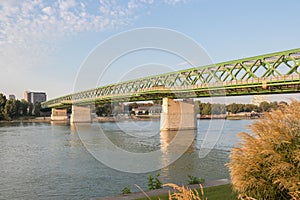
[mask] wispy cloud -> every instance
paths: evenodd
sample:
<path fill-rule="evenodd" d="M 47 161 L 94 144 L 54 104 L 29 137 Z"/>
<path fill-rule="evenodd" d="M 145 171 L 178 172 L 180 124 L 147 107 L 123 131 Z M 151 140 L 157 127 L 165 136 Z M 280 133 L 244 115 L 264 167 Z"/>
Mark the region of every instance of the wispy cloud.
<path fill-rule="evenodd" d="M 54 0 L 50 1 L 42 0 L 0 0 L 0 61 L 1 59 L 0 67 L 14 66 L 22 64 L 33 65 L 41 59 L 35 59 L 36 55 L 43 56 L 47 55 L 47 52 L 55 49 L 55 45 L 51 44 L 49 41 L 72 35 L 75 35 L 81 32 L 86 32 L 93 31 L 97 32 L 126 26 L 132 23 L 137 16 L 139 10 L 155 3 L 154 0 L 130 0 L 126 2 L 113 0 L 101 0 L 97 1 L 89 0 L 84 1 L 68 0 Z M 186 0 L 165 0 L 164 3 L 172 5 Z"/>

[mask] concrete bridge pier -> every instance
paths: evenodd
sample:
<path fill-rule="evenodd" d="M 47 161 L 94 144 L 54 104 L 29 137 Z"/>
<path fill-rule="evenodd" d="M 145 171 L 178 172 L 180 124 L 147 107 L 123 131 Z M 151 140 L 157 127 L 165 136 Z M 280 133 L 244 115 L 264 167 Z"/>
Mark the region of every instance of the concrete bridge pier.
<path fill-rule="evenodd" d="M 163 101 L 160 125 L 160 130 L 186 130 L 197 129 L 196 116 L 195 117 L 194 104 L 192 99 L 190 99 L 182 101 L 175 101 L 172 99 L 167 98 L 163 98 Z"/>
<path fill-rule="evenodd" d="M 67 109 L 62 109 L 52 108 L 51 115 L 51 120 L 54 121 L 64 121 L 68 120 L 67 111 Z"/>
<path fill-rule="evenodd" d="M 90 106 L 82 106 L 72 105 L 72 112 L 70 120 L 71 123 L 90 123 L 92 119 L 91 118 L 91 110 Z"/>

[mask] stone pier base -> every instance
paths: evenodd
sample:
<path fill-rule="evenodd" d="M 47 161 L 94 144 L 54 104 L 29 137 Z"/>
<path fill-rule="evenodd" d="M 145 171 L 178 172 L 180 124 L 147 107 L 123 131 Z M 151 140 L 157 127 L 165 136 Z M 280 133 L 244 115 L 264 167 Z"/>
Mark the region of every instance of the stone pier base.
<path fill-rule="evenodd" d="M 90 106 L 82 106 L 72 105 L 72 112 L 70 120 L 71 123 L 90 123 L 91 121 L 91 110 Z"/>
<path fill-rule="evenodd" d="M 51 120 L 54 121 L 64 121 L 68 120 L 67 111 L 67 109 L 60 109 L 52 108 L 51 115 Z"/>
<path fill-rule="evenodd" d="M 163 102 L 162 109 L 160 125 L 160 130 L 182 130 L 197 129 L 196 119 L 193 100 L 181 101 L 175 101 L 172 99 L 167 98 L 163 98 Z"/>

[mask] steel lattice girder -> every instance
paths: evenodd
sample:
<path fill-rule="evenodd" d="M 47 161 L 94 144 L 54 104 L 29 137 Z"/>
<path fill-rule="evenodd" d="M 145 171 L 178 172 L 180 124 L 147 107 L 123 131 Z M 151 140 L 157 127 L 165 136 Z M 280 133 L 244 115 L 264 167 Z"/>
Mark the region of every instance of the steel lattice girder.
<path fill-rule="evenodd" d="M 294 92 L 298 91 L 299 82 L 300 48 L 286 51 L 269 54 L 210 65 L 201 67 L 194 68 L 132 80 L 126 81 L 68 95 L 47 101 L 42 103 L 42 108 L 68 106 L 75 103 L 102 102 L 107 101 L 126 101 L 131 99 L 140 100 L 145 100 L 158 99 L 166 96 L 170 96 L 180 98 L 187 97 L 198 97 L 213 96 L 213 94 L 222 93 L 221 95 L 240 95 L 270 93 L 277 93 Z M 268 86 L 262 89 L 260 88 Z"/>

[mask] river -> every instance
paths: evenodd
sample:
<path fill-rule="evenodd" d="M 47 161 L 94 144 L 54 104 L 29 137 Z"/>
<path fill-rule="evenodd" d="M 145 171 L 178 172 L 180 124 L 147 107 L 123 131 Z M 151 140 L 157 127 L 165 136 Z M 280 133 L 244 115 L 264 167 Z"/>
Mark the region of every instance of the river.
<path fill-rule="evenodd" d="M 147 189 L 147 175 L 159 172 L 161 181 L 165 183 L 171 182 L 179 184 L 188 182 L 188 175 L 202 177 L 207 181 L 225 178 L 229 178 L 228 169 L 223 165 L 229 161 L 230 149 L 239 141 L 236 134 L 244 131 L 249 132 L 247 126 L 254 122 L 250 120 L 198 120 L 198 131 L 184 133 L 196 136 L 191 144 L 180 158 L 173 163 L 169 164 L 171 158 L 154 158 L 153 167 L 162 163 L 165 167 L 154 172 L 138 171 L 134 173 L 125 172 L 120 165 L 112 168 L 92 153 L 88 146 L 84 145 L 82 136 L 87 132 L 93 133 L 101 128 L 106 137 L 115 145 L 128 152 L 139 153 L 171 151 L 168 145 L 174 136 L 167 132 L 159 133 L 159 121 L 109 122 L 89 124 L 83 129 L 64 123 L 0 123 L 0 199 L 87 199 L 120 194 L 122 189 L 129 185 L 132 191 L 138 191 L 134 184 L 138 185 L 145 190 Z M 101 144 L 100 152 L 105 152 L 106 144 L 104 139 L 97 138 L 92 141 Z M 142 167 L 143 161 L 134 164 Z M 119 162 L 131 162 L 125 158 Z M 179 137 L 179 142 L 184 139 Z"/>

